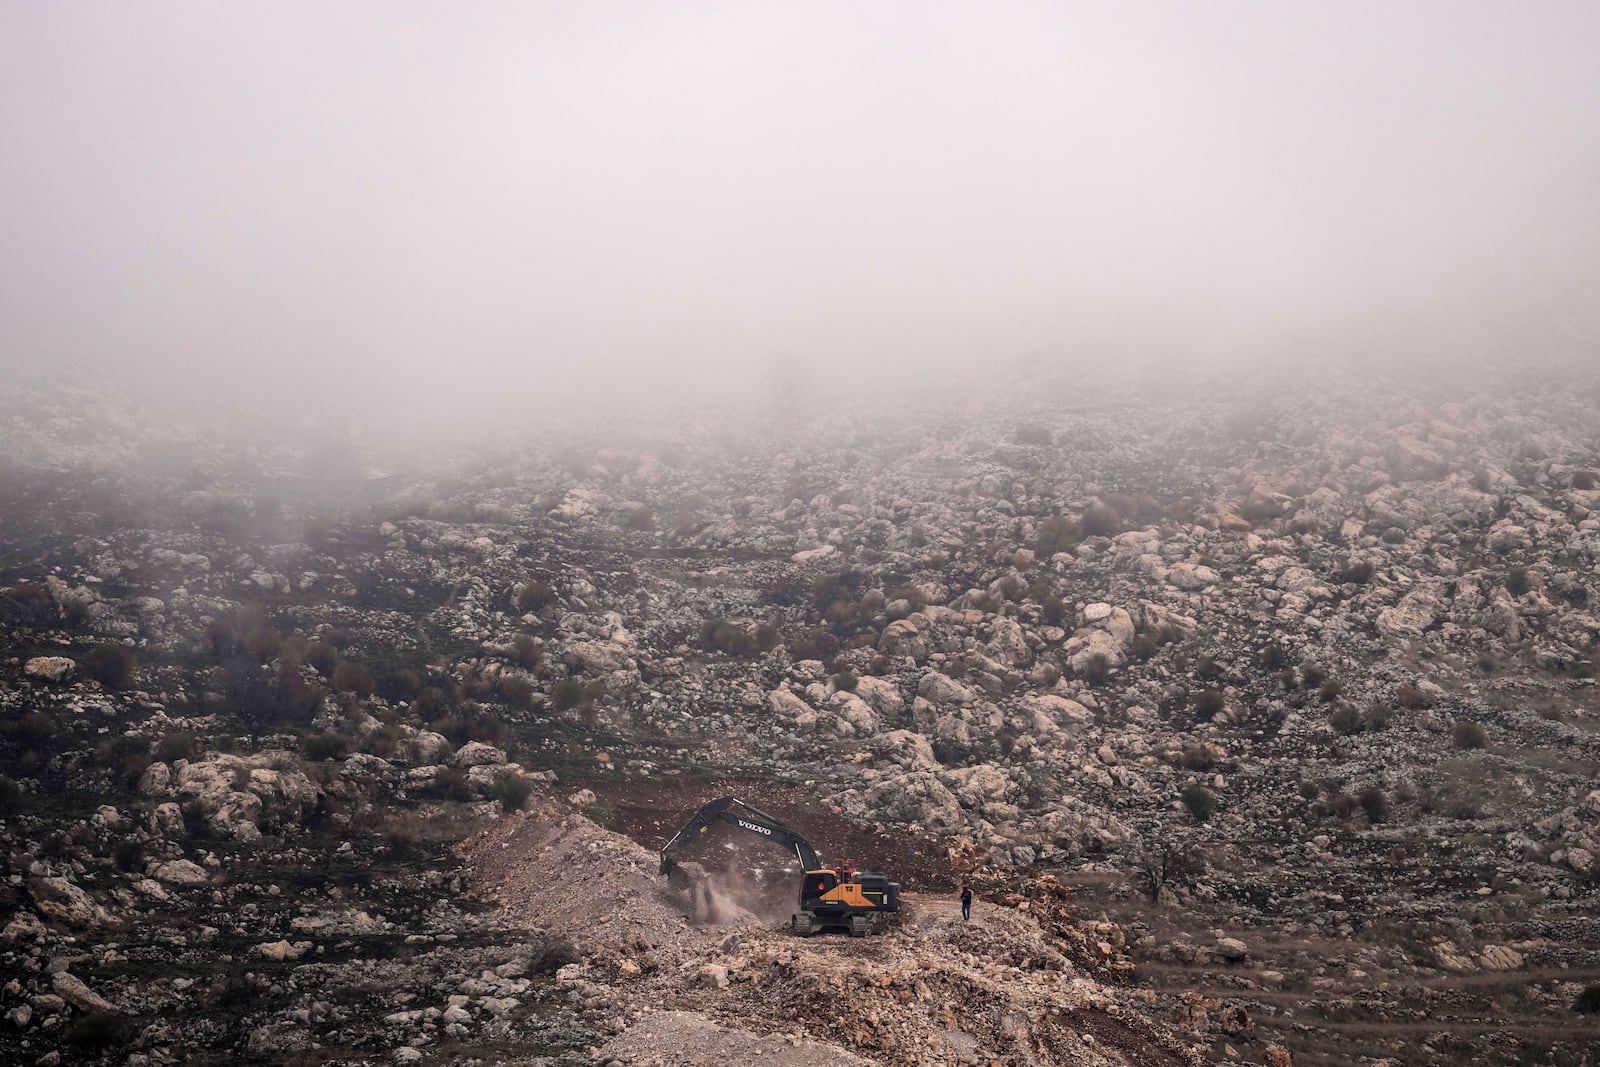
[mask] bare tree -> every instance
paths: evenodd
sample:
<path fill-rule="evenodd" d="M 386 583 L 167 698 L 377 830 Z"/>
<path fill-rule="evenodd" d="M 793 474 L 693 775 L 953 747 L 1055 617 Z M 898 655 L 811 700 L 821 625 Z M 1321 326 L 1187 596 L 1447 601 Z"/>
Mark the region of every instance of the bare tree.
<path fill-rule="evenodd" d="M 1199 879 L 1208 867 L 1202 850 L 1188 840 L 1177 840 L 1151 845 L 1136 845 L 1129 855 L 1135 882 L 1153 903 L 1158 900 L 1162 889 L 1170 885 L 1189 885 Z"/>

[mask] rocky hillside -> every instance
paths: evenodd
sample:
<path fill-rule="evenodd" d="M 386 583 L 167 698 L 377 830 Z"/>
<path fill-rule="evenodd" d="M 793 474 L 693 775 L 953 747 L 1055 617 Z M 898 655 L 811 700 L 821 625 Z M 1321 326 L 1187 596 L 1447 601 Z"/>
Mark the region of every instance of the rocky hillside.
<path fill-rule="evenodd" d="M 686 1057 L 753 1049 L 877 1062 L 1169 1062 L 1591 1064 L 1600 1035 L 1600 716 L 1594 678 L 1600 550 L 1600 386 L 1586 370 L 1551 381 L 1459 376 L 1446 383 L 1329 376 L 1271 381 L 1243 396 L 1198 387 L 1136 392 L 1092 381 L 1034 383 L 1025 396 L 912 396 L 896 407 L 838 404 L 809 417 L 766 411 L 509 435 L 422 459 L 381 452 L 359 436 L 244 434 L 235 426 L 158 419 L 104 397 L 11 387 L 0 410 L 0 802 L 10 887 L 0 902 L 1 1054 L 15 1062 L 643 1062 L 681 1036 Z M 506 816 L 534 800 L 579 793 L 614 868 L 597 883 L 638 903 L 657 891 L 640 861 L 703 800 L 726 791 L 792 816 L 831 855 L 869 859 L 921 894 L 977 879 L 995 925 L 969 933 L 929 898 L 865 956 L 844 939 L 794 944 L 758 923 L 706 935 L 669 908 L 675 945 L 584 927 L 495 893 L 510 873 L 480 860 L 485 840 L 527 859 L 579 816 Z M 822 1012 L 830 988 L 872 986 L 859 1015 Z M 1098 922 L 1106 959 L 1067 951 Z M 1044 925 L 1031 907 L 1044 893 L 1063 918 Z"/>

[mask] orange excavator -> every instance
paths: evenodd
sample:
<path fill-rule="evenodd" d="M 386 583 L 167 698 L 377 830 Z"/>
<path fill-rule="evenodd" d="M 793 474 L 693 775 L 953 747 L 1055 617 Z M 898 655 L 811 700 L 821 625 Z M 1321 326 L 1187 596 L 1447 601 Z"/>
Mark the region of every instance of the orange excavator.
<path fill-rule="evenodd" d="M 795 855 L 803 872 L 798 911 L 791 918 L 791 931 L 800 936 L 809 936 L 829 928 L 845 929 L 851 936 L 861 937 L 883 927 L 900 906 L 899 885 L 880 872 L 855 870 L 849 861 L 837 868 L 826 865 L 804 836 L 774 817 L 733 797 L 722 797 L 705 805 L 661 848 L 661 874 L 670 874 L 677 865 L 672 854 L 701 840 L 719 821 L 772 841 Z"/>

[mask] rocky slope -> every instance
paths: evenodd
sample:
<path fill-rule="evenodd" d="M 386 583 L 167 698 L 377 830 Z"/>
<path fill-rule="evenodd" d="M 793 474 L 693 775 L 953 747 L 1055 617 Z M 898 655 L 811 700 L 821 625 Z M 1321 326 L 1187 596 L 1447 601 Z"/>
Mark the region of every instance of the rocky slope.
<path fill-rule="evenodd" d="M 1588 369 L 1552 382 L 1461 375 L 1448 383 L 1332 377 L 1269 382 L 1245 395 L 1039 381 L 1027 396 L 910 397 L 898 410 L 840 404 L 807 419 L 777 411 L 514 438 L 420 462 L 376 455 L 356 438 L 269 439 L 146 417 L 99 396 L 12 388 L 0 413 L 0 604 L 6 647 L 0 703 L 0 797 L 11 886 L 2 911 L 7 1059 L 491 1059 L 633 1057 L 678 1023 L 711 1056 L 739 1041 L 793 1038 L 796 1058 L 836 1045 L 867 1061 L 896 1062 L 912 1033 L 953 1034 L 910 984 L 873 995 L 891 1047 L 769 1017 L 740 1037 L 741 998 L 769 980 L 742 976 L 699 1005 L 695 982 L 646 970 L 621 982 L 581 941 L 474 897 L 452 845 L 534 796 L 590 789 L 594 821 L 648 848 L 719 788 L 791 814 L 839 855 L 870 853 L 914 891 L 945 893 L 958 877 L 978 877 L 996 902 L 1051 875 L 1072 889 L 1072 917 L 1121 929 L 1137 995 L 1104 994 L 1160 1048 L 1162 1031 L 1220 1061 L 1592 1063 L 1600 1025 L 1580 1008 L 1600 978 L 1600 711 L 1595 701 L 1600 502 L 1595 380 Z M 1046 985 L 1065 1011 L 1089 1011 L 1061 976 L 1103 977 L 1077 960 L 1076 971 L 1023 968 L 992 995 L 1002 1020 L 927 1057 L 1086 1056 L 1086 1022 L 1040 1031 Z M 757 928 L 742 934 L 750 952 L 704 956 L 736 975 L 768 975 L 767 954 L 806 953 L 787 996 L 813 1004 L 805 970 L 861 981 L 843 947 L 790 946 Z M 964 935 L 930 908 L 892 941 L 907 976 Z M 999 982 L 973 946 L 960 948 L 968 990 Z M 594 1006 L 557 975 L 569 964 L 601 991 Z M 680 1012 L 648 1023 L 612 1001 Z M 638 858 L 617 845 L 618 880 Z M 210 1008 L 193 1028 L 169 1019 Z"/>

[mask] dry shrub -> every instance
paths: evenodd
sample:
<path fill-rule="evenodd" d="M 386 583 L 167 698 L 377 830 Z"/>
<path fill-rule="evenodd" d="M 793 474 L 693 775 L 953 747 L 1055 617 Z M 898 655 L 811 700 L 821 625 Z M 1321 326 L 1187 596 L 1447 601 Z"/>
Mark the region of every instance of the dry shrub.
<path fill-rule="evenodd" d="M 433 784 L 436 794 L 443 799 L 460 802 L 471 800 L 471 791 L 467 776 L 464 772 L 456 768 L 444 767 L 437 772 Z"/>
<path fill-rule="evenodd" d="M 1505 583 L 1508 592 L 1515 596 L 1522 596 L 1529 592 L 1530 584 L 1527 568 L 1518 566 L 1510 569 L 1507 575 Z"/>
<path fill-rule="evenodd" d="M 1399 707 L 1410 710 L 1416 710 L 1431 706 L 1432 701 L 1421 689 L 1414 685 L 1408 683 L 1401 686 L 1396 690 L 1394 700 Z"/>
<path fill-rule="evenodd" d="M 558 710 L 565 710 L 576 707 L 584 701 L 586 694 L 584 685 L 580 680 L 573 678 L 567 678 L 556 683 L 551 690 L 551 700 L 554 707 Z"/>
<path fill-rule="evenodd" d="M 1472 750 L 1484 748 L 1487 744 L 1487 733 L 1481 725 L 1473 721 L 1465 719 L 1461 719 L 1456 721 L 1452 730 L 1452 740 L 1455 747 L 1464 750 Z"/>
<path fill-rule="evenodd" d="M 320 762 L 342 758 L 349 749 L 349 738 L 337 733 L 323 732 L 302 737 L 302 751 L 307 759 Z"/>
<path fill-rule="evenodd" d="M 1386 793 L 1376 786 L 1372 786 L 1362 791 L 1359 797 L 1360 804 L 1367 816 L 1370 823 L 1377 824 L 1385 822 L 1390 814 L 1390 801 Z"/>
<path fill-rule="evenodd" d="M 511 646 L 511 657 L 513 661 L 526 668 L 533 669 L 538 666 L 542 658 L 542 649 L 539 642 L 529 634 L 519 634 L 513 640 Z"/>
<path fill-rule="evenodd" d="M 55 736 L 58 730 L 56 720 L 46 712 L 33 711 L 25 713 L 0 723 L 0 737 L 24 750 L 37 750 Z"/>
<path fill-rule="evenodd" d="M 1368 561 L 1353 561 L 1345 566 L 1340 573 L 1340 582 L 1348 584 L 1364 584 L 1370 580 L 1374 573 L 1374 566 Z"/>
<path fill-rule="evenodd" d="M 85 675 L 112 690 L 128 689 L 133 685 L 137 659 L 133 652 L 122 645 L 108 642 L 98 645 L 90 651 L 83 664 Z"/>
<path fill-rule="evenodd" d="M 1197 783 L 1192 783 L 1182 788 L 1181 799 L 1184 807 L 1195 821 L 1203 822 L 1215 812 L 1217 805 L 1217 798 L 1209 789 Z"/>
<path fill-rule="evenodd" d="M 1362 716 L 1364 725 L 1369 729 L 1378 730 L 1386 729 L 1390 725 L 1392 718 L 1391 709 L 1385 704 L 1374 702 L 1367 707 Z"/>
<path fill-rule="evenodd" d="M 1092 506 L 1085 511 L 1079 523 L 1084 537 L 1110 537 L 1120 532 L 1123 522 L 1122 516 L 1113 508 L 1102 502 Z"/>
<path fill-rule="evenodd" d="M 505 811 L 520 810 L 525 804 L 531 792 L 532 786 L 527 779 L 515 775 L 502 778 L 495 782 L 491 790 L 492 795 L 502 806 Z"/>
<path fill-rule="evenodd" d="M 1083 529 L 1081 524 L 1067 517 L 1056 516 L 1045 519 L 1040 523 L 1036 532 L 1034 548 L 1039 559 L 1046 559 L 1060 552 L 1070 551 L 1083 537 Z"/>
<path fill-rule="evenodd" d="M 755 637 L 757 648 L 763 653 L 773 651 L 781 642 L 781 634 L 777 626 L 769 622 L 758 624 Z"/>
<path fill-rule="evenodd" d="M 512 706 L 525 709 L 531 706 L 535 690 L 532 680 L 523 675 L 506 674 L 499 677 L 498 688 L 501 696 Z"/>
<path fill-rule="evenodd" d="M 330 643 L 323 641 L 312 642 L 305 650 L 303 659 L 326 678 L 331 678 L 339 662 L 338 650 Z"/>
<path fill-rule="evenodd" d="M 375 687 L 374 680 L 370 671 L 364 665 L 348 660 L 341 660 L 335 666 L 331 680 L 335 691 L 341 693 L 352 693 L 362 697 L 371 696 Z"/>
<path fill-rule="evenodd" d="M 552 586 L 542 580 L 530 580 L 522 585 L 516 596 L 516 604 L 519 610 L 525 613 L 538 611 L 555 601 L 557 595 Z"/>
<path fill-rule="evenodd" d="M 1095 653 L 1085 661 L 1080 673 L 1082 677 L 1090 686 L 1097 687 L 1103 685 L 1110 679 L 1111 665 L 1109 660 L 1103 653 Z"/>
<path fill-rule="evenodd" d="M 1226 705 L 1225 695 L 1221 690 L 1214 688 L 1208 688 L 1200 692 L 1194 699 L 1194 712 L 1196 720 L 1202 722 L 1210 721 L 1223 711 Z"/>
<path fill-rule="evenodd" d="M 702 625 L 701 642 L 708 649 L 736 657 L 747 657 L 756 655 L 760 650 L 755 638 L 741 626 L 725 619 L 712 619 Z M 846 621 L 855 614 L 853 605 L 845 605 L 842 600 L 829 607 L 830 614 L 842 605 L 846 614 Z"/>
<path fill-rule="evenodd" d="M 1363 726 L 1362 716 L 1353 706 L 1341 704 L 1333 710 L 1329 718 L 1329 722 L 1333 729 L 1340 734 L 1348 736 L 1360 732 Z"/>

